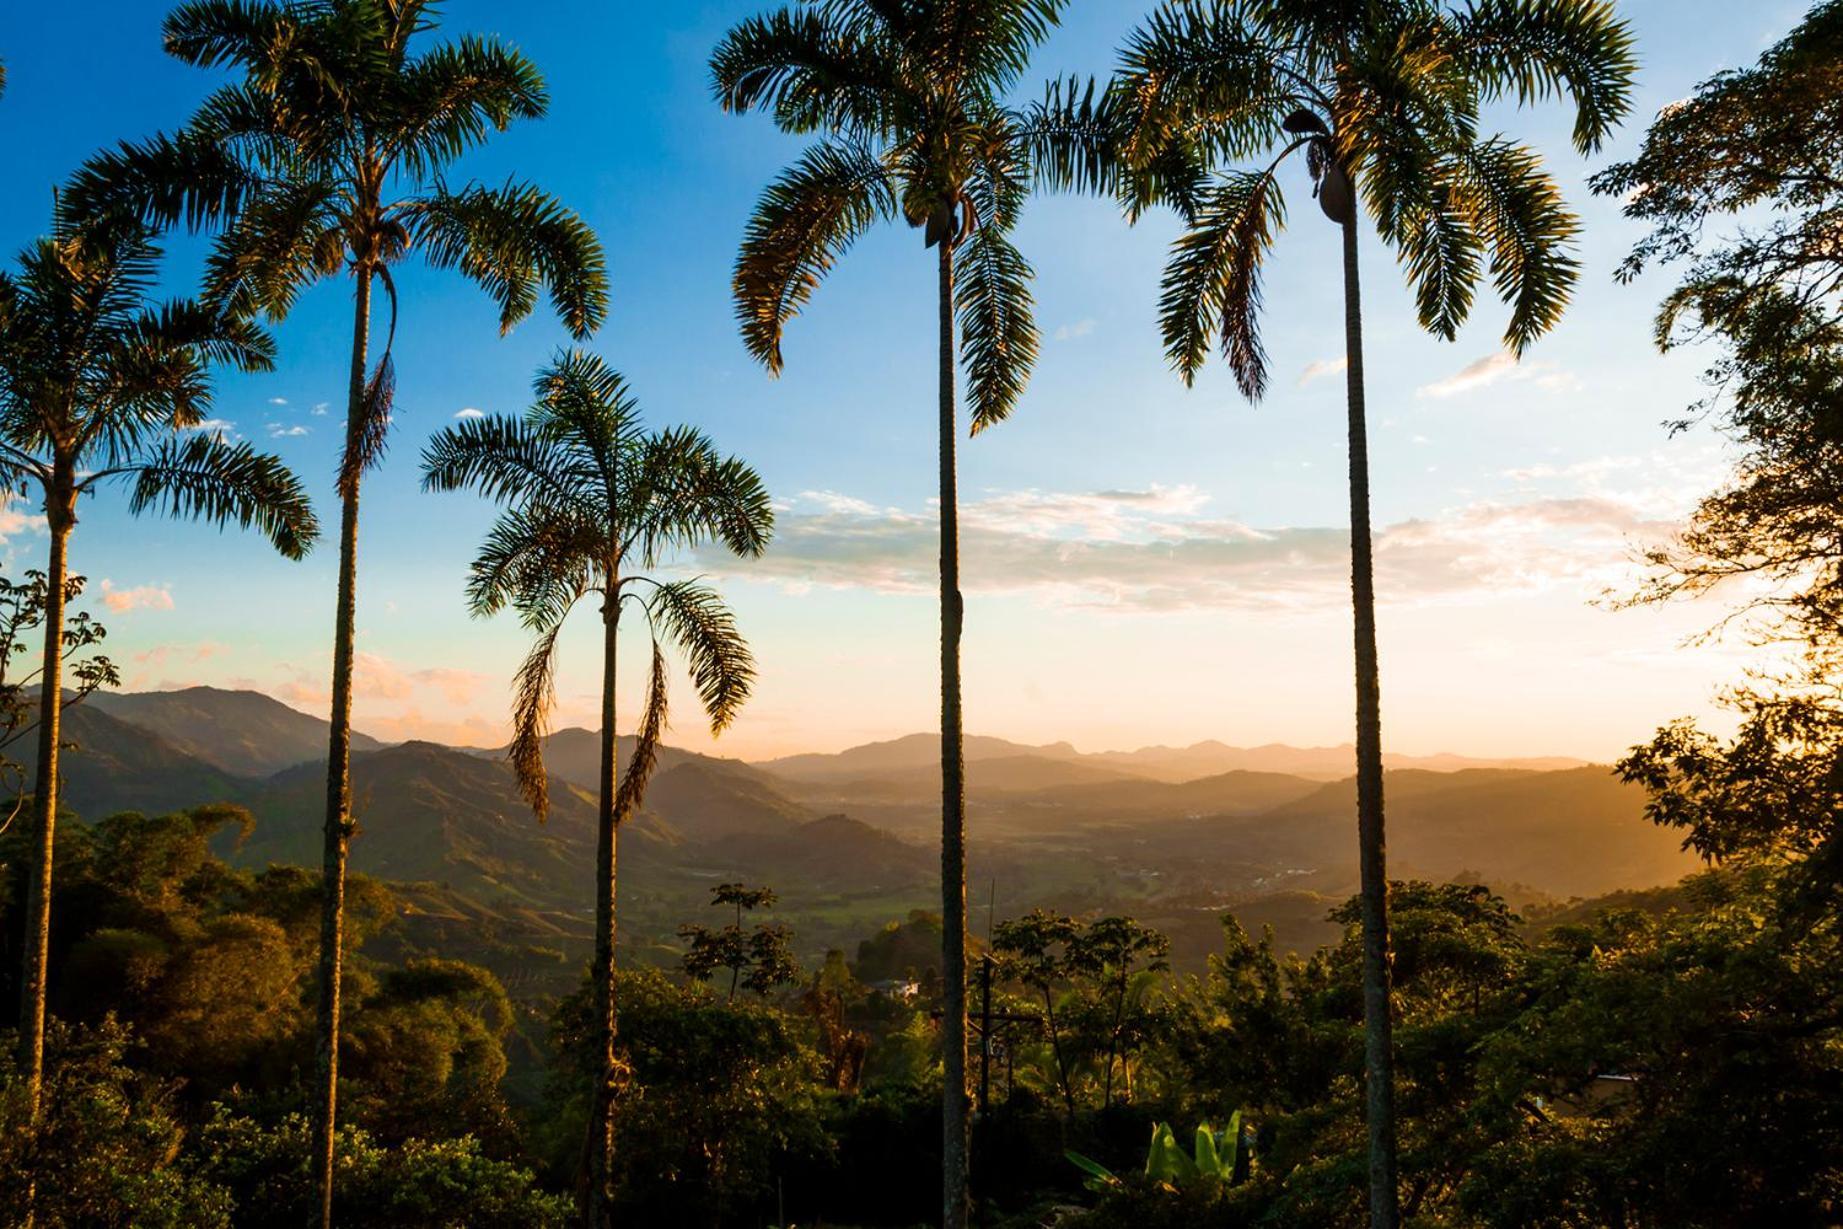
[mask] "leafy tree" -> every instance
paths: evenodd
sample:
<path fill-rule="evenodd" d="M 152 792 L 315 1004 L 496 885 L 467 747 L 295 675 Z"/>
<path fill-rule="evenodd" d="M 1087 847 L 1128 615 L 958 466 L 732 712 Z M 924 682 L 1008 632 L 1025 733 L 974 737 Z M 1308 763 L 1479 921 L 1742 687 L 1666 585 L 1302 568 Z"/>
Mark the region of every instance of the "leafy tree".
<path fill-rule="evenodd" d="M 859 942 L 855 963 L 856 976 L 868 983 L 904 977 L 918 979 L 931 973 L 938 982 L 942 954 L 941 939 L 943 926 L 940 914 L 926 910 L 911 910 L 906 921 L 890 921 L 876 934 Z"/>
<path fill-rule="evenodd" d="M 1092 985 L 1090 994 L 1095 1010 L 1089 1012 L 1105 1052 L 1102 1101 L 1104 1107 L 1113 1102 L 1115 1069 L 1120 1067 L 1128 1099 L 1131 1095 L 1131 1050 L 1145 1041 L 1150 1016 L 1144 996 L 1157 974 L 1169 968 L 1169 940 L 1164 934 L 1124 916 L 1107 916 L 1089 923 L 1067 952 L 1072 970 Z"/>
<path fill-rule="evenodd" d="M 785 1014 L 768 1005 L 748 1001 L 724 1002 L 702 986 L 680 986 L 655 969 L 620 970 L 619 1035 L 625 1085 L 619 1122 L 621 1167 L 617 1203 L 622 1216 L 638 1224 L 721 1224 L 770 1207 L 776 1172 L 789 1158 L 817 1153 L 824 1145 L 815 1098 L 818 1063 Z M 605 1077 L 595 987 L 587 985 L 561 1005 L 553 1021 L 552 1044 L 558 1057 L 551 1096 L 552 1115 L 577 1121 L 591 1111 L 595 1085 Z"/>
<path fill-rule="evenodd" d="M 692 979 L 706 983 L 718 968 L 730 970 L 730 981 L 725 1001 L 733 1001 L 738 986 L 764 996 L 777 985 L 790 984 L 799 978 L 799 965 L 792 952 L 790 931 L 781 924 L 757 923 L 750 932 L 743 929 L 743 912 L 772 906 L 777 896 L 768 887 L 752 889 L 738 883 L 724 883 L 712 890 L 712 907 L 734 907 L 735 921 L 719 930 L 696 924 L 680 925 L 678 934 L 690 944 L 680 961 L 685 973 Z"/>
<path fill-rule="evenodd" d="M 230 1229 L 233 1203 L 227 1192 L 176 1163 L 185 1133 L 174 1105 L 172 1085 L 129 1066 L 130 1030 L 110 1020 L 92 1029 L 74 1028 L 55 1019 L 48 1024 L 41 1084 L 43 1107 L 34 1107 L 31 1079 L 15 1046 L 0 1055 L 0 1196 L 12 1213 L 31 1208 L 31 1223 L 55 1229 L 97 1226 L 146 1229 Z"/>
<path fill-rule="evenodd" d="M 81 498 L 112 482 L 130 486 L 129 512 L 155 512 L 257 528 L 285 557 L 300 559 L 317 536 L 318 526 L 298 480 L 278 459 L 200 428 L 211 403 L 210 367 L 219 362 L 256 372 L 272 365 L 272 342 L 255 326 L 189 301 L 151 301 L 159 252 L 145 226 L 119 219 L 86 230 L 61 213 L 51 235 L 22 252 L 16 272 L 0 274 L 0 487 L 36 492 L 46 519 L 49 539 L 42 610 L 34 614 L 43 627 L 34 808 L 34 844 L 21 1025 L 29 1103 L 36 1107 L 42 1060 L 66 654 L 91 634 L 82 617 L 67 627 L 66 602 L 73 594 L 67 556 Z M 100 676 L 79 666 L 79 686 Z"/>
<path fill-rule="evenodd" d="M 592 593 L 602 600 L 603 650 L 594 969 L 604 1064 L 586 1153 L 589 1221 L 599 1225 L 611 1214 L 617 1073 L 615 1046 L 615 914 L 617 827 L 641 802 L 668 718 L 667 644 L 684 655 L 714 736 L 727 727 L 751 692 L 754 659 L 719 594 L 698 579 L 662 581 L 646 574 L 672 552 L 715 541 L 741 557 L 759 556 L 773 531 L 770 500 L 756 472 L 689 427 L 647 433 L 623 379 L 596 356 L 575 350 L 559 356 L 536 380 L 537 401 L 524 418 L 498 416 L 462 422 L 434 437 L 424 452 L 424 488 L 447 491 L 471 487 L 505 506 L 472 566 L 467 598 L 475 615 L 486 616 L 512 605 L 537 640 L 517 676 L 511 761 L 521 787 L 540 819 L 549 805 L 542 746 L 553 707 L 558 640 L 570 611 Z M 642 615 L 651 641 L 651 669 L 633 757 L 617 780 L 615 685 L 620 614 L 629 603 Z"/>
<path fill-rule="evenodd" d="M 1478 131 L 1481 105 L 1508 94 L 1523 102 L 1561 93 L 1575 105 L 1574 141 L 1582 153 L 1595 151 L 1629 107 L 1633 60 L 1628 30 L 1603 0 L 1501 0 L 1458 6 L 1422 0 L 1339 6 L 1257 0 L 1164 4 L 1129 40 L 1116 81 L 1103 95 L 1069 86 L 1046 97 L 1046 162 L 1065 185 L 1117 192 L 1133 212 L 1160 198 L 1178 208 L 1187 223 L 1164 273 L 1160 318 L 1168 359 L 1188 384 L 1218 342 L 1244 396 L 1258 400 L 1268 380 L 1260 327 L 1262 265 L 1286 216 L 1278 169 L 1291 154 L 1303 154 L 1322 212 L 1342 230 L 1353 570 L 1359 839 L 1367 940 L 1368 1096 L 1373 1224 L 1399 1224 L 1394 1132 L 1380 709 L 1358 261 L 1359 213 L 1366 207 L 1383 241 L 1398 252 L 1416 296 L 1417 319 L 1437 336 L 1455 337 L 1485 271 L 1512 311 L 1504 341 L 1517 354 L 1560 319 L 1577 270 L 1571 249 L 1578 227 L 1533 150 Z M 1205 178 L 1190 171 L 1199 164 L 1235 166 Z"/>
<path fill-rule="evenodd" d="M 189 65 L 239 69 L 244 77 L 211 93 L 186 130 L 97 156 L 77 180 L 72 203 L 87 213 L 133 212 L 160 222 L 224 226 L 206 272 L 209 296 L 238 312 L 284 317 L 307 286 L 344 272 L 352 278 L 354 306 L 344 445 L 338 476 L 341 516 L 324 859 L 327 884 L 321 961 L 319 1155 L 328 1208 L 336 1103 L 345 867 L 351 835 L 350 737 L 359 495 L 362 476 L 383 456 L 396 384 L 390 353 L 398 306 L 394 269 L 414 253 L 435 267 L 457 269 L 494 298 L 503 333 L 532 312 L 542 287 L 570 332 L 584 338 L 605 318 L 607 290 L 600 245 L 582 220 L 530 183 L 450 188 L 444 174 L 462 155 L 517 119 L 540 118 L 549 105 L 541 74 L 524 56 L 495 39 L 472 36 L 422 50 L 412 45 L 438 21 L 434 0 L 191 0 L 173 10 L 165 24 L 166 50 Z M 382 353 L 368 375 L 373 289 L 379 282 L 391 300 L 391 320 Z"/>
<path fill-rule="evenodd" d="M 880 221 L 906 220 L 936 249 L 939 327 L 938 404 L 939 426 L 943 914 L 945 1025 L 943 1229 L 963 1229 L 968 1205 L 965 991 L 965 814 L 960 646 L 964 621 L 958 559 L 955 372 L 963 347 L 974 434 L 1007 418 L 1024 392 L 1039 346 L 1028 283 L 1034 272 L 1009 239 L 1034 176 L 1035 117 L 1004 102 L 1060 14 L 1064 0 L 925 0 L 905 6 L 864 0 L 782 8 L 735 25 L 711 57 L 715 92 L 725 111 L 767 110 L 784 132 L 819 137 L 765 192 L 751 220 L 735 268 L 734 295 L 744 344 L 774 374 L 782 369 L 782 332 L 822 278 L 859 237 Z"/>
<path fill-rule="evenodd" d="M 10 792 L 16 796 L 12 808 L 0 825 L 4 833 L 28 801 L 25 766 L 7 757 L 6 750 L 35 731 L 42 706 L 35 689 L 43 665 L 14 674 L 14 659 L 28 653 L 35 632 L 41 635 L 49 599 L 44 573 L 29 569 L 20 583 L 0 575 L 0 793 Z M 119 686 L 119 674 L 111 660 L 100 653 L 85 655 L 107 638 L 106 628 L 85 611 L 70 610 L 85 586 L 86 578 L 72 575 L 66 578 L 63 600 L 66 611 L 62 655 L 66 683 L 63 710 L 80 703 L 99 688 Z"/>
<path fill-rule="evenodd" d="M 803 996 L 803 1003 L 812 1014 L 818 1033 L 818 1048 L 825 1065 L 825 1083 L 831 1089 L 842 1092 L 855 1091 L 862 1078 L 871 1043 L 869 1035 L 852 1027 L 850 1009 L 865 998 L 865 992 L 838 949 L 827 951 L 825 960 Z"/>
<path fill-rule="evenodd" d="M 454 959 L 420 957 L 385 972 L 377 989 L 360 1000 L 344 1045 L 349 1048 L 354 1117 L 385 1145 L 422 1136 L 473 1137 L 499 1149 L 508 1147 L 516 1133 L 499 1090 L 509 1065 L 504 1046 L 513 1024 L 514 1009 L 500 981 L 486 969 Z"/>
<path fill-rule="evenodd" d="M 1655 338 L 1665 351 L 1706 338 L 1721 342 L 1724 352 L 1706 374 L 1712 394 L 1675 426 L 1710 417 L 1742 449 L 1735 475 L 1702 501 L 1679 539 L 1649 552 L 1655 571 L 1637 596 L 1642 601 L 1697 594 L 1739 577 L 1761 581 L 1743 595 L 1746 606 L 1772 624 L 1784 618 L 1799 632 L 1834 640 L 1843 629 L 1843 558 L 1829 532 L 1843 471 L 1843 266 L 1833 238 L 1843 221 L 1843 94 L 1836 54 L 1843 35 L 1843 3 L 1814 5 L 1801 23 L 1750 67 L 1718 73 L 1657 116 L 1638 155 L 1598 174 L 1594 190 L 1623 198 L 1625 215 L 1652 226 L 1620 268 L 1627 279 L 1654 265 L 1681 263 L 1684 277 L 1660 309 Z"/>
<path fill-rule="evenodd" d="M 992 945 L 998 964 L 998 978 L 1024 986 L 1042 1000 L 1044 1030 L 1051 1048 L 1056 1086 L 1071 1117 L 1076 1110 L 1070 1060 L 1065 1051 L 1063 1031 L 1057 1016 L 1057 1006 L 1075 969 L 1071 952 L 1080 938 L 1080 924 L 1074 918 L 1037 909 L 1024 917 L 1006 920 L 993 928 Z"/>
<path fill-rule="evenodd" d="M 360 1128 L 342 1127 L 335 1138 L 340 1179 L 334 1209 L 340 1225 L 359 1229 L 396 1229 L 411 1225 L 442 1229 L 466 1229 L 480 1225 L 520 1229 L 559 1229 L 568 1222 L 569 1199 L 539 1190 L 531 1170 L 486 1156 L 476 1139 L 412 1140 L 385 1147 Z M 301 1115 L 291 1115 L 272 1125 L 222 1109 L 202 1130 L 194 1172 L 230 1193 L 238 1208 L 260 1217 L 263 1223 L 300 1224 L 319 1215 L 320 1201 L 317 1177 L 303 1161 L 316 1145 L 316 1127 Z"/>

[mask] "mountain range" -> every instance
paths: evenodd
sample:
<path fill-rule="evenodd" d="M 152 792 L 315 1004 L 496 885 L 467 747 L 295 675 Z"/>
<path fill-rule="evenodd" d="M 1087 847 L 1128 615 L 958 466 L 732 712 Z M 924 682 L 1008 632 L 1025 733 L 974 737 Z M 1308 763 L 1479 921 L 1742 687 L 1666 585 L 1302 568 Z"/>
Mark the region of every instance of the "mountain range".
<path fill-rule="evenodd" d="M 969 767 L 993 761 L 1047 761 L 1079 765 L 1120 775 L 1177 783 L 1234 771 L 1274 772 L 1315 779 L 1335 780 L 1354 773 L 1354 746 L 1302 748 L 1275 743 L 1244 749 L 1209 739 L 1186 747 L 1151 746 L 1132 751 L 1079 752 L 1067 741 L 1034 746 L 986 736 L 968 736 L 963 754 Z M 916 734 L 893 740 L 869 743 L 832 754 L 807 753 L 766 761 L 760 767 L 779 776 L 806 781 L 885 777 L 911 771 L 938 769 L 939 737 L 933 734 Z M 1417 756 L 1385 754 L 1385 768 L 1455 771 L 1471 768 L 1519 768 L 1542 772 L 1582 766 L 1583 761 L 1561 757 L 1483 758 L 1445 754 Z"/>
<path fill-rule="evenodd" d="M 1012 913 L 1035 907 L 1129 910 L 1188 934 L 1198 958 L 1211 941 L 1208 919 L 1223 906 L 1300 920 L 1292 939 L 1321 938 L 1323 911 L 1355 886 L 1352 782 L 1329 774 L 1339 749 L 1195 747 L 1084 755 L 1064 742 L 1033 747 L 993 738 L 968 739 L 971 883 Z M 678 923 L 699 918 L 714 884 L 736 878 L 777 888 L 779 913 L 815 951 L 844 944 L 938 898 L 938 739 L 919 735 L 827 755 L 796 756 L 754 764 L 665 747 L 643 811 L 622 827 L 623 935 L 668 959 Z M 531 817 L 500 751 L 355 738 L 353 870 L 414 887 L 407 899 L 428 918 L 445 917 L 454 942 L 484 931 L 570 946 L 587 936 L 598 736 L 566 728 L 547 740 L 553 811 L 542 826 Z M 325 723 L 256 693 L 194 688 L 172 692 L 98 695 L 66 711 L 65 801 L 80 816 L 231 801 L 249 808 L 258 822 L 244 841 L 225 836 L 225 855 L 247 865 L 318 865 L 323 820 Z M 1441 879 L 1466 875 L 1556 900 L 1670 883 L 1695 866 L 1671 834 L 1643 821 L 1641 793 L 1600 768 L 1547 760 L 1471 762 L 1438 756 L 1387 773 L 1392 869 L 1399 875 Z M 1248 765 L 1290 763 L 1295 772 Z"/>

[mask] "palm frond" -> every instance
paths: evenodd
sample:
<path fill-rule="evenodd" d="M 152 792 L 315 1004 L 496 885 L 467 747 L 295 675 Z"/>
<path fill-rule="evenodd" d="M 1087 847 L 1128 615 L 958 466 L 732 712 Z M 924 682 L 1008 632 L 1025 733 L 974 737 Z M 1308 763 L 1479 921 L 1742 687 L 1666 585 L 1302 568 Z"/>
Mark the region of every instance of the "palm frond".
<path fill-rule="evenodd" d="M 656 767 L 659 749 L 668 720 L 668 676 L 666 660 L 661 643 L 653 639 L 651 665 L 642 718 L 636 730 L 635 747 L 619 783 L 615 800 L 616 824 L 624 822 L 640 805 L 650 778 Z"/>
<path fill-rule="evenodd" d="M 752 691 L 755 674 L 753 655 L 736 626 L 733 614 L 715 590 L 695 580 L 658 584 L 645 602 L 650 622 L 683 652 L 690 674 L 715 735 L 728 727 Z"/>
<path fill-rule="evenodd" d="M 504 131 L 514 120 L 543 118 L 548 108 L 548 94 L 542 76 L 528 57 L 496 40 L 469 35 L 454 43 L 442 45 L 406 65 L 397 79 L 399 121 L 389 143 L 413 178 L 424 179 L 485 139 L 491 131 Z"/>
<path fill-rule="evenodd" d="M 1580 265 L 1574 254 L 1579 221 L 1565 206 L 1559 190 L 1533 150 L 1499 139 L 1477 144 L 1462 155 L 1463 178 L 1461 187 L 1479 233 L 1491 251 L 1489 268 L 1497 293 L 1512 308 L 1504 341 L 1516 354 L 1557 323 L 1570 298 Z"/>
<path fill-rule="evenodd" d="M 1228 173 L 1209 193 L 1195 221 L 1176 242 L 1162 282 L 1160 315 L 1168 359 L 1188 384 L 1193 383 L 1218 332 L 1227 359 L 1243 395 L 1254 401 L 1264 393 L 1268 366 L 1259 331 L 1262 264 L 1284 220 L 1284 204 L 1276 178 L 1270 171 Z"/>
<path fill-rule="evenodd" d="M 1058 23 L 1068 0 L 943 0 L 936 8 L 941 33 L 930 41 L 933 52 L 931 70 L 949 79 L 973 84 L 978 92 L 997 97 L 1008 93 L 1028 68 L 1030 55 Z"/>
<path fill-rule="evenodd" d="M 168 53 L 195 67 L 210 67 L 232 64 L 249 70 L 262 70 L 273 65 L 293 26 L 286 5 L 272 0 L 189 0 L 170 11 L 163 24 L 163 43 Z"/>
<path fill-rule="evenodd" d="M 712 89 L 723 110 L 738 113 L 767 108 L 784 131 L 803 133 L 825 128 L 854 132 L 866 137 L 888 133 L 894 125 L 892 103 L 905 89 L 890 43 L 873 24 L 850 21 L 828 6 L 812 5 L 741 21 L 727 33 L 713 53 L 711 63 Z"/>
<path fill-rule="evenodd" d="M 622 524 L 637 547 L 644 566 L 653 566 L 668 549 L 692 547 L 714 538 L 739 557 L 759 557 L 774 531 L 772 502 L 758 472 L 737 457 L 723 457 L 708 436 L 695 428 L 675 426 L 639 441 Z"/>
<path fill-rule="evenodd" d="M 507 755 L 522 795 L 540 822 L 547 820 L 549 810 L 548 774 L 543 758 L 544 742 L 548 732 L 549 717 L 554 707 L 558 643 L 562 627 L 560 622 L 542 630 L 520 666 L 514 680 L 513 735 Z"/>
<path fill-rule="evenodd" d="M 1116 85 L 1128 110 L 1128 135 L 1121 148 L 1129 165 L 1148 166 L 1174 141 L 1192 141 L 1227 161 L 1247 158 L 1270 149 L 1281 134 L 1282 121 L 1293 109 L 1323 104 L 1308 74 L 1289 62 L 1289 47 L 1252 21 L 1245 5 L 1195 5 L 1171 2 L 1157 11 L 1131 36 L 1122 54 Z"/>
<path fill-rule="evenodd" d="M 515 507 L 503 510 L 488 532 L 470 567 L 467 591 L 469 609 L 477 618 L 494 614 L 509 604 L 519 611 L 526 626 L 537 629 L 560 623 L 596 583 L 606 539 L 599 526 L 549 512 Z"/>
<path fill-rule="evenodd" d="M 583 493 L 569 485 L 565 459 L 556 440 L 529 420 L 504 416 L 494 416 L 455 423 L 431 438 L 422 455 L 423 489 L 430 492 L 474 489 L 486 499 L 500 503 L 535 503 L 541 506 L 568 506 L 579 502 Z"/>
<path fill-rule="evenodd" d="M 337 211 L 338 186 L 326 178 L 293 178 L 269 182 L 243 204 L 232 223 L 216 241 L 206 263 L 205 292 L 208 299 L 242 315 L 261 314 L 275 321 L 288 316 L 301 290 L 340 270 L 348 256 L 345 229 Z"/>
<path fill-rule="evenodd" d="M 583 338 L 600 326 L 607 312 L 608 290 L 603 251 L 593 230 L 576 214 L 534 186 L 510 181 L 498 190 L 476 185 L 456 192 L 441 191 L 402 207 L 405 224 L 431 265 L 459 270 L 492 296 L 499 305 L 501 332 L 507 332 L 534 309 L 540 288 L 547 288 L 554 308 L 574 337 Z"/>
<path fill-rule="evenodd" d="M 115 216 L 137 217 L 163 229 L 182 224 L 193 230 L 237 214 L 246 199 L 259 189 L 262 181 L 223 144 L 189 131 L 176 136 L 158 135 L 140 142 L 123 141 L 114 149 L 95 153 L 72 178 L 61 196 L 62 206 L 75 217 L 94 220 Z"/>
<path fill-rule="evenodd" d="M 967 371 L 972 430 L 976 433 L 1005 419 L 1023 396 L 1038 353 L 1039 334 L 1033 318 L 1033 299 L 1030 286 L 1033 270 L 999 226 L 981 226 L 960 247 L 961 258 L 956 263 L 955 303 Z"/>
<path fill-rule="evenodd" d="M 318 536 L 318 524 L 308 497 L 295 475 L 274 455 L 257 453 L 246 443 L 231 444 L 213 433 L 197 433 L 162 444 L 133 471 L 134 486 L 128 510 L 137 515 L 150 510 L 170 515 L 258 529 L 288 559 L 303 558 Z"/>
<path fill-rule="evenodd" d="M 897 209 L 893 184 L 882 162 L 864 145 L 825 141 L 813 147 L 766 190 L 749 223 L 732 279 L 736 310 L 746 348 L 773 373 L 782 367 L 781 340 L 785 324 L 800 310 L 820 280 L 859 237 L 877 221 L 895 216 Z"/>
<path fill-rule="evenodd" d="M 1573 143 L 1582 154 L 1595 153 L 1631 107 L 1636 65 L 1631 31 L 1609 0 L 1475 0 L 1459 18 L 1458 45 L 1471 73 L 1491 95 L 1513 89 L 1521 105 L 1558 96 L 1571 100 L 1575 109 Z"/>

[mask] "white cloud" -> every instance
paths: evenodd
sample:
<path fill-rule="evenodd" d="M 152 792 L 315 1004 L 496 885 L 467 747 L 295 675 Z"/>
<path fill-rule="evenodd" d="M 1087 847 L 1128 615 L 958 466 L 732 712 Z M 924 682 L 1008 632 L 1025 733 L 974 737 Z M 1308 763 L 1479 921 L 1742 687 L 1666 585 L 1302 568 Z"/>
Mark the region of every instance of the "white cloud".
<path fill-rule="evenodd" d="M 209 418 L 201 421 L 187 428 L 187 430 L 213 434 L 228 440 L 233 440 L 237 438 L 235 428 L 236 424 L 232 421 L 219 418 Z"/>
<path fill-rule="evenodd" d="M 1035 594 L 1057 604 L 1144 610 L 1207 608 L 1295 609 L 1341 599 L 1348 585 L 1348 532 L 1343 526 L 1258 526 L 1201 515 L 1208 496 L 1187 486 L 1140 491 L 1065 493 L 1030 491 L 994 493 L 962 506 L 962 581 L 970 591 Z M 1673 523 L 1649 518 L 1638 506 L 1605 497 L 1551 497 L 1512 502 L 1480 501 L 1381 528 L 1376 537 L 1378 587 L 1386 602 L 1471 601 L 1479 596 L 1562 588 L 1588 598 L 1629 576 L 1633 545 L 1668 533 Z M 702 570 L 800 588 L 812 585 L 911 594 L 935 591 L 939 519 L 932 513 L 875 507 L 846 495 L 803 496 L 778 520 L 775 546 L 760 560 L 734 561 L 715 549 L 700 553 L 695 563 Z"/>
<path fill-rule="evenodd" d="M 17 492 L 0 492 L 0 544 L 23 532 L 30 531 L 35 533 L 45 529 L 47 522 L 43 514 L 26 510 L 29 506 Z"/>
<path fill-rule="evenodd" d="M 324 416 L 328 413 L 329 405 L 325 402 L 314 404 L 309 413 L 314 416 Z"/>
<path fill-rule="evenodd" d="M 105 578 L 101 583 L 102 602 L 110 610 L 117 613 L 124 613 L 138 609 L 173 610 L 174 603 L 169 590 L 164 586 L 144 585 L 126 589 L 118 588 L 112 580 Z"/>
<path fill-rule="evenodd" d="M 307 426 L 299 424 L 288 426 L 283 426 L 279 424 L 270 424 L 269 429 L 270 438 L 302 437 L 309 434 L 310 430 Z"/>
<path fill-rule="evenodd" d="M 1058 327 L 1053 334 L 1054 340 L 1061 342 L 1082 338 L 1093 334 L 1097 322 L 1092 318 L 1084 318 L 1070 324 L 1065 324 Z"/>
<path fill-rule="evenodd" d="M 269 399 L 268 404 L 275 406 L 282 407 L 288 406 L 290 403 L 287 398 L 279 397 L 274 397 Z"/>
<path fill-rule="evenodd" d="M 475 419 L 481 419 L 486 417 L 485 413 L 477 408 L 469 406 L 458 410 L 452 417 L 458 420 Z"/>
<path fill-rule="evenodd" d="M 1522 363 L 1509 351 L 1499 351 L 1468 364 L 1453 375 L 1417 388 L 1416 396 L 1443 399 L 1474 391 L 1505 381 L 1532 381 L 1539 387 L 1549 391 L 1572 391 L 1580 388 L 1579 381 L 1571 373 L 1540 362 Z"/>
<path fill-rule="evenodd" d="M 1348 365 L 1346 356 L 1333 359 L 1322 359 L 1311 362 L 1302 371 L 1297 382 L 1299 387 L 1304 387 L 1323 377 L 1345 371 Z"/>

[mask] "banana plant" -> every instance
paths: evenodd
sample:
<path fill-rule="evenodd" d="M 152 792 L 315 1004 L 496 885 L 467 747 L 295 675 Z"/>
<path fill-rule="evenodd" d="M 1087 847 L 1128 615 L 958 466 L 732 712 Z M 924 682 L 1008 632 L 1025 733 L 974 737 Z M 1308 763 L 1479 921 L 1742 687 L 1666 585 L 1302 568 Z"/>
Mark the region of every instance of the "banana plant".
<path fill-rule="evenodd" d="M 1217 1133 L 1208 1122 L 1197 1125 L 1192 1152 L 1186 1153 L 1169 1123 L 1154 1124 L 1143 1173 L 1152 1182 L 1171 1191 L 1192 1186 L 1201 1181 L 1217 1181 L 1231 1186 L 1246 1177 L 1252 1157 L 1244 1157 L 1242 1116 L 1239 1110 L 1232 1115 L 1225 1129 Z M 1124 1187 L 1124 1181 L 1106 1166 L 1080 1153 L 1068 1149 L 1066 1157 L 1087 1175 L 1083 1186 L 1098 1194 Z"/>

